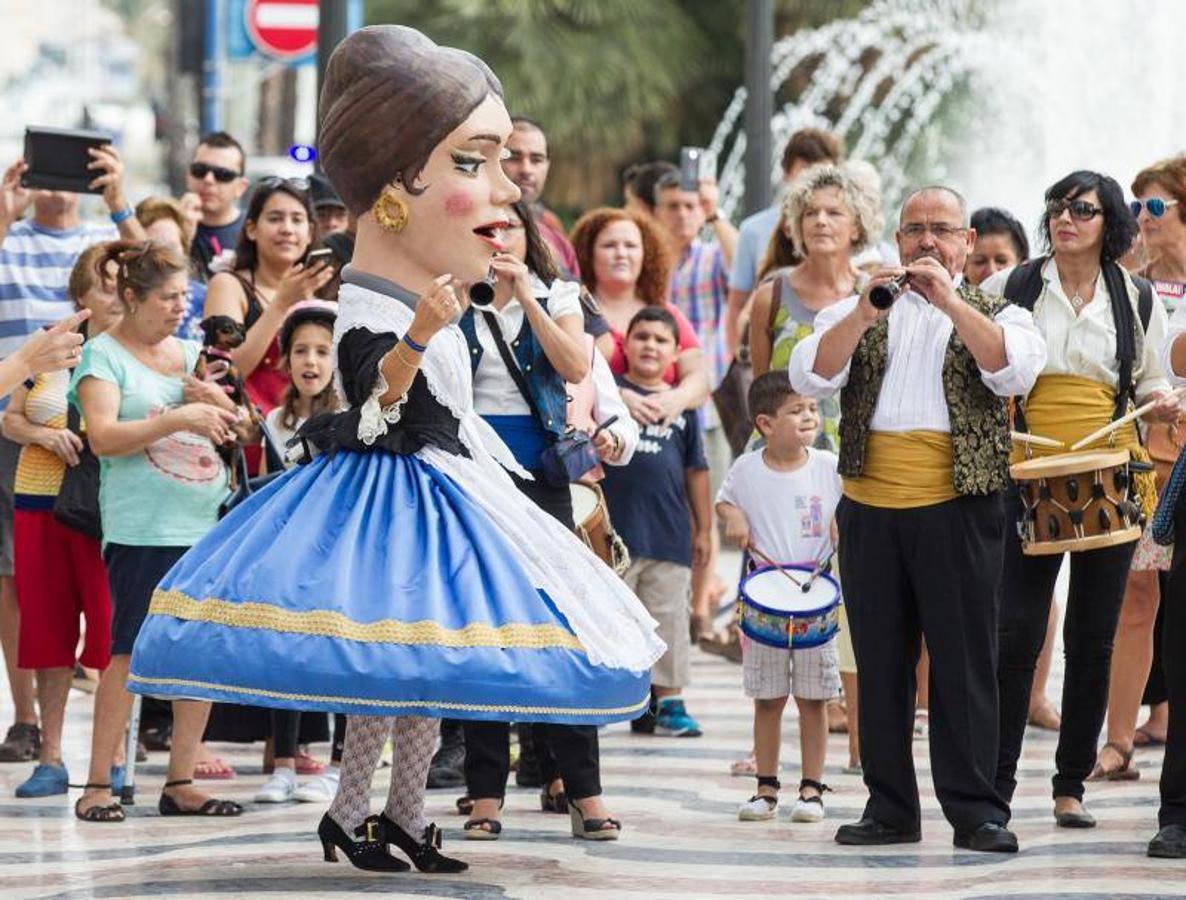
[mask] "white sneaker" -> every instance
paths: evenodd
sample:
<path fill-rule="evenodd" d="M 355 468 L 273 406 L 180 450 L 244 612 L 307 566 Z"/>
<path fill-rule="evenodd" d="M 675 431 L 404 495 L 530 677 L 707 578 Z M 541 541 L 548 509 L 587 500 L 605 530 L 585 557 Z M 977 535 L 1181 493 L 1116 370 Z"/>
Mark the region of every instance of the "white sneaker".
<path fill-rule="evenodd" d="M 739 807 L 738 818 L 742 821 L 763 821 L 776 818 L 778 801 L 776 797 L 770 797 L 755 795 Z"/>
<path fill-rule="evenodd" d="M 296 788 L 295 771 L 284 769 L 276 769 L 274 773 L 254 796 L 254 801 L 258 803 L 285 803 L 293 800 Z"/>
<path fill-rule="evenodd" d="M 321 775 L 311 778 L 297 787 L 292 798 L 299 802 L 322 803 L 328 803 L 332 801 L 338 788 L 340 778 L 338 768 L 328 767 Z"/>
<path fill-rule="evenodd" d="M 793 805 L 790 818 L 792 822 L 801 823 L 813 823 L 822 821 L 825 817 L 825 810 L 822 798 L 817 796 L 805 800 L 801 795 Z"/>

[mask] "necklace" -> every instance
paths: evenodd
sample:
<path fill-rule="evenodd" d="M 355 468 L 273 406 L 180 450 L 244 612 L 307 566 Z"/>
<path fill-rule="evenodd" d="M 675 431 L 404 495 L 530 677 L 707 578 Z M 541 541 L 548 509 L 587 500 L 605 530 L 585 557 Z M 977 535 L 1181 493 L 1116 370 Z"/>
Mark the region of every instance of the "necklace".
<path fill-rule="evenodd" d="M 1093 287 L 1098 276 L 1098 272 L 1081 285 L 1072 285 L 1076 289 L 1072 292 L 1066 292 L 1070 294 L 1069 302 L 1077 316 L 1087 304 L 1092 301 L 1083 297 L 1079 288 L 1082 286 L 1092 285 Z"/>

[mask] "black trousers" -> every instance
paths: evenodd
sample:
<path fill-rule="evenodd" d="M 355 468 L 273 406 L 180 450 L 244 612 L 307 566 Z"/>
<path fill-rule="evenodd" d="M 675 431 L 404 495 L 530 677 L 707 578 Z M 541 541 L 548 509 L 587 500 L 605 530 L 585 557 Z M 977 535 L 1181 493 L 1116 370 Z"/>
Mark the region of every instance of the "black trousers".
<path fill-rule="evenodd" d="M 1141 702 L 1151 706 L 1165 702 L 1167 698 L 1167 688 L 1164 667 L 1164 629 L 1165 599 L 1169 594 L 1172 575 L 1170 572 L 1159 572 L 1160 601 L 1154 627 L 1154 648 L 1149 675 Z"/>
<path fill-rule="evenodd" d="M 1085 780 L 1095 763 L 1098 739 L 1107 711 L 1111 654 L 1128 573 L 1137 542 L 1070 554 L 1070 580 L 1063 632 L 1065 663 L 1061 717 L 1062 721 L 1055 758 L 1056 772 L 1053 778 L 1053 797 L 1083 798 Z M 1000 748 L 996 779 L 997 791 L 1009 802 L 1016 787 L 1016 771 L 1027 721 L 1034 670 L 1045 637 L 1051 597 L 1062 560 L 1062 555 L 1024 556 L 1015 527 L 1009 527 L 1002 584 L 999 644 Z M 1021 509 L 1019 496 L 1012 491 L 1008 502 L 1012 525 Z"/>
<path fill-rule="evenodd" d="M 1159 815 L 1159 826 L 1177 825 L 1186 826 L 1186 567 L 1182 564 L 1186 555 L 1186 549 L 1177 549 L 1168 587 L 1161 599 L 1161 608 L 1164 612 L 1162 643 L 1162 659 L 1169 706 L 1169 723 L 1160 784 L 1161 805 Z M 1186 546 L 1181 523 L 1178 527 L 1178 548 Z"/>
<path fill-rule="evenodd" d="M 567 795 L 574 800 L 600 795 L 599 745 L 596 726 L 576 726 L 536 723 L 530 726 L 540 762 L 541 774 L 546 785 L 557 778 L 563 778 Z M 504 797 L 509 770 L 509 724 L 500 722 L 464 721 L 466 747 L 465 772 L 468 796 L 475 798 L 500 798 Z"/>
<path fill-rule="evenodd" d="M 595 726 L 574 726 L 537 723 L 530 726 L 543 777 L 549 782 L 558 777 L 563 778 L 567 795 L 577 800 L 601 794 L 598 732 Z M 509 723 L 466 721 L 464 725 L 466 748 L 465 772 L 468 796 L 478 798 L 503 798 L 509 771 Z M 557 487 L 549 485 L 539 472 L 533 472 L 534 480 L 528 481 L 512 476 L 518 488 L 534 502 L 569 529 L 573 529 L 571 493 L 567 485 Z"/>
<path fill-rule="evenodd" d="M 1001 497 L 965 497 L 916 509 L 882 509 L 842 498 L 837 510 L 841 575 L 858 668 L 861 759 L 869 798 L 864 815 L 892 827 L 911 830 L 919 828 L 920 808 L 912 751 L 916 684 L 915 669 L 923 636 L 930 654 L 930 751 L 933 781 L 944 815 L 957 831 L 969 831 L 986 822 L 1005 823 L 1010 811 L 993 786 L 997 752 L 996 638 L 997 602 L 1005 522 Z"/>

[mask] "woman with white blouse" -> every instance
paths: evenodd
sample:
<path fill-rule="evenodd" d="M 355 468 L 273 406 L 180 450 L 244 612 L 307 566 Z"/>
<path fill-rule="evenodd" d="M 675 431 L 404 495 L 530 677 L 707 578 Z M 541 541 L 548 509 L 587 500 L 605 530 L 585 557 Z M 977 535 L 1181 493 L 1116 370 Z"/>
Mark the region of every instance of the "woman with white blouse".
<path fill-rule="evenodd" d="M 1048 189 L 1042 230 L 1050 255 L 993 275 L 980 286 L 1033 309 L 1034 322 L 1047 341 L 1047 362 L 1032 390 L 1019 405 L 1026 431 L 1063 441 L 1068 446 L 1124 412 L 1129 404 L 1157 400 L 1153 416 L 1175 416 L 1177 407 L 1157 354 L 1166 334 L 1166 314 L 1160 303 L 1141 303 L 1139 286 L 1117 263 L 1137 234 L 1137 225 L 1114 178 L 1080 170 L 1065 177 Z M 1054 816 L 1059 827 L 1090 828 L 1096 820 L 1083 809 L 1084 783 L 1095 763 L 1097 740 L 1106 710 L 1112 645 L 1136 542 L 1072 553 L 1064 632 L 1066 662 L 1060 731 L 1053 782 Z M 1035 665 L 1044 637 L 1052 591 L 1063 559 L 1060 554 L 1024 556 L 1016 529 L 1009 527 L 1002 584 L 999 639 L 1000 745 L 996 787 L 1007 802 L 1013 796 Z M 1087 446 L 1140 447 L 1136 430 L 1131 425 Z M 1122 354 L 1130 358 L 1131 384 L 1121 384 Z M 1149 504 L 1156 501 L 1150 480 L 1141 497 Z M 1021 512 L 1019 494 L 1011 493 L 1014 518 Z"/>
<path fill-rule="evenodd" d="M 532 474 L 533 481 L 511 475 L 517 486 L 540 507 L 571 529 L 574 525 L 569 484 L 550 484 L 541 465 L 541 454 L 567 431 L 568 383 L 581 383 L 590 373 L 591 352 L 584 338 L 579 284 L 561 280 L 526 202 L 519 201 L 508 207 L 507 250 L 494 256 L 490 266 L 496 277 L 494 301 L 487 307 L 470 306 L 459 323 L 469 348 L 473 373 L 474 409 L 507 444 L 520 466 Z M 530 727 L 541 764 L 543 808 L 567 813 L 565 795 L 581 799 L 586 816 L 603 820 L 603 830 L 616 836 L 619 825 L 609 816 L 600 797 L 597 730 L 592 726 L 536 724 Z M 509 725 L 505 722 L 465 721 L 464 726 L 466 750 L 465 776 L 473 813 L 464 828 L 467 839 L 496 839 L 501 831 L 500 815 L 509 768 Z M 597 440 L 602 460 L 618 464 L 626 451 L 626 439 L 614 428 L 629 427 L 623 416 L 622 425 L 605 428 Z"/>

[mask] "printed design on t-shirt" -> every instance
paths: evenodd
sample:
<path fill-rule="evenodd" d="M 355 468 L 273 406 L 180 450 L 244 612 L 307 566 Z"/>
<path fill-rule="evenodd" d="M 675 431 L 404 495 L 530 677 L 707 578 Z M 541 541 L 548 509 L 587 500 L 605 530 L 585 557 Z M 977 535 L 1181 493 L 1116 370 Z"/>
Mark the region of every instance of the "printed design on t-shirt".
<path fill-rule="evenodd" d="M 672 439 L 673 428 L 681 431 L 686 428 L 686 419 L 681 415 L 669 425 L 655 424 L 644 426 L 641 430 L 640 439 L 635 451 L 637 453 L 658 454 L 662 452 L 663 443 Z"/>
<path fill-rule="evenodd" d="M 150 466 L 168 478 L 182 483 L 207 484 L 217 481 L 222 475 L 222 467 L 213 444 L 209 439 L 188 431 L 178 431 L 150 444 L 143 451 Z M 150 410 L 147 418 L 152 419 L 164 414 L 169 407 L 159 406 Z"/>
<path fill-rule="evenodd" d="M 794 497 L 794 505 L 799 517 L 800 529 L 800 537 L 809 538 L 818 538 L 823 536 L 825 532 L 825 524 L 823 520 L 823 499 L 816 494 L 809 497 L 799 495 Z"/>

